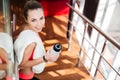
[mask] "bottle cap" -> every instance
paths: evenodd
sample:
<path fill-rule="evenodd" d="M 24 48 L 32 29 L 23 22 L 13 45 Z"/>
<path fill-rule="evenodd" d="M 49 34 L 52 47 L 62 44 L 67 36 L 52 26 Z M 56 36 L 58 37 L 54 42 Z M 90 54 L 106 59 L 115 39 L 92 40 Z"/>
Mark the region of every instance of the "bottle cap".
<path fill-rule="evenodd" d="M 53 46 L 53 49 L 57 52 L 59 52 L 62 48 L 61 44 L 57 43 Z"/>

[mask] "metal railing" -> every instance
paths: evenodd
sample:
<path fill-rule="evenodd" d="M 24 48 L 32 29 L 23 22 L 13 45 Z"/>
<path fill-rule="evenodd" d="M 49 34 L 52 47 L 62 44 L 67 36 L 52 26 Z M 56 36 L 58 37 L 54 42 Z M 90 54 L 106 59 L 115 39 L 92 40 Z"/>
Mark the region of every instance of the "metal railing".
<path fill-rule="evenodd" d="M 109 36 L 99 28 L 92 22 L 89 20 L 83 15 L 73 7 L 71 5 L 67 4 L 73 12 L 77 14 L 84 24 L 84 26 L 83 31 L 79 32 L 79 33 L 81 36 L 77 38 L 80 39 L 80 48 L 79 57 L 78 66 L 79 66 L 81 62 L 83 63 L 87 70 L 90 74 L 94 80 L 120 80 L 120 62 L 119 64 L 120 58 L 119 60 L 120 54 L 120 44 L 115 40 L 111 37 Z M 70 37 L 68 42 L 69 44 L 68 48 L 70 48 L 71 44 L 71 39 L 72 35 L 73 27 L 80 27 L 82 26 L 78 26 L 71 23 L 74 21 L 69 21 L 72 25 L 71 31 L 69 31 L 70 33 Z M 92 27 L 92 36 L 88 36 L 90 35 L 88 34 L 87 29 L 88 27 Z"/>

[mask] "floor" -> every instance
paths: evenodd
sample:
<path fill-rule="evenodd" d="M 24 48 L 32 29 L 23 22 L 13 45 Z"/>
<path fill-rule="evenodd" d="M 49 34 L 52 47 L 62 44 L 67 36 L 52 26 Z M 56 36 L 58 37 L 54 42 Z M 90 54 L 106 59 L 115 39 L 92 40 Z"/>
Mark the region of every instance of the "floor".
<path fill-rule="evenodd" d="M 44 44 L 44 45 L 47 51 L 53 44 L 57 43 L 61 43 L 62 45 L 62 51 L 59 58 L 56 62 L 48 63 L 47 62 L 46 67 L 44 71 L 40 74 L 36 74 L 35 76 L 40 79 L 43 80 L 92 80 L 88 73 L 82 64 L 81 63 L 80 67 L 76 67 L 76 66 L 78 59 L 78 53 L 80 49 L 77 43 L 74 42 L 76 42 L 75 37 L 76 37 L 74 32 L 73 31 L 74 39 L 72 40 L 71 47 L 70 51 L 68 51 L 68 40 L 66 38 L 67 25 L 68 19 L 67 20 L 68 16 L 69 15 L 60 15 L 62 16 L 58 16 L 46 17 L 46 21 L 45 28 L 44 27 L 43 32 L 40 33 L 41 38 L 42 37 Z"/>

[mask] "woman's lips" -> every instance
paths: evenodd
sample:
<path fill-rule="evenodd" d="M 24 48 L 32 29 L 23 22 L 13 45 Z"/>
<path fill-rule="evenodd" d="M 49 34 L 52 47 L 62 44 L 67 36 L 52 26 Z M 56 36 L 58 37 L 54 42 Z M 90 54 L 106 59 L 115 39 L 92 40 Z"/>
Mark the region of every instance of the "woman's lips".
<path fill-rule="evenodd" d="M 38 27 L 34 27 L 38 30 L 40 30 L 42 29 Z"/>

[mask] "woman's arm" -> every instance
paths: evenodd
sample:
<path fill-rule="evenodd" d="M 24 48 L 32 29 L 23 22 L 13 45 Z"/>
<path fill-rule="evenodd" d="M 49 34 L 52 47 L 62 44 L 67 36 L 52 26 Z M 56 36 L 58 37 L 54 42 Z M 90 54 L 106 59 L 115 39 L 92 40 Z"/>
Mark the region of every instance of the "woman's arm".
<path fill-rule="evenodd" d="M 7 62 L 8 56 L 6 52 L 3 48 L 0 48 L 0 58 L 1 58 L 6 62 Z"/>
<path fill-rule="evenodd" d="M 1 64 L 0 65 L 0 70 L 6 70 L 7 68 L 7 64 L 5 63 Z"/>
<path fill-rule="evenodd" d="M 36 45 L 35 41 L 34 43 L 32 43 L 26 47 L 26 50 L 25 48 L 23 59 L 20 65 L 19 64 L 19 68 L 29 68 L 40 63 L 44 62 L 43 58 L 41 58 L 30 60 L 29 59 L 32 53 L 36 46 Z"/>
<path fill-rule="evenodd" d="M 3 48 L 0 48 L 0 57 L 2 61 L 3 62 L 5 63 L 0 63 L 0 70 L 6 70 L 7 65 L 6 64 L 8 59 L 7 55 L 8 56 L 6 52 Z"/>
<path fill-rule="evenodd" d="M 24 54 L 23 59 L 20 65 L 19 64 L 19 68 L 24 69 L 25 68 L 29 68 L 35 65 L 39 64 L 43 62 L 45 62 L 43 58 L 43 57 L 37 59 L 29 60 L 30 56 L 31 56 L 32 52 L 35 48 L 36 47 L 36 43 L 32 43 L 26 47 Z M 46 53 L 45 55 L 45 59 L 48 61 L 54 62 L 55 61 L 58 59 L 59 55 L 51 55 L 50 53 Z"/>

